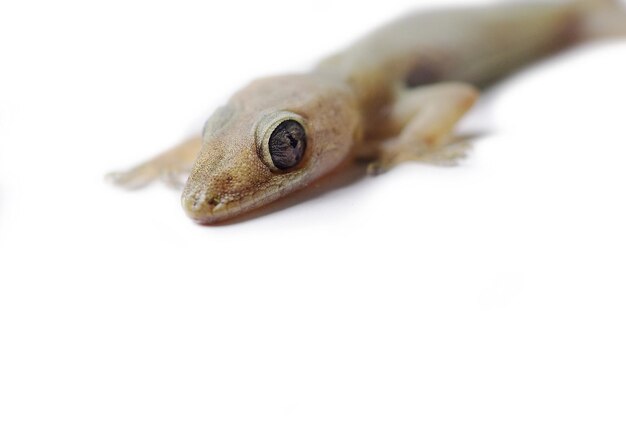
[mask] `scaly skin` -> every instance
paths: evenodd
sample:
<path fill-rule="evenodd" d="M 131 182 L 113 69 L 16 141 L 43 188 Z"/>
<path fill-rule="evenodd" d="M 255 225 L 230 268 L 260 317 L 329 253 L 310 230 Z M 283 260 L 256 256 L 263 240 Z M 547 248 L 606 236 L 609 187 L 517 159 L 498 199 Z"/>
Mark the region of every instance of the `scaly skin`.
<path fill-rule="evenodd" d="M 219 223 L 265 205 L 309 185 L 353 158 L 366 158 L 371 162 L 370 171 L 380 173 L 403 161 L 410 160 L 451 163 L 463 155 L 462 149 L 445 143 L 456 123 L 478 98 L 477 89 L 530 62 L 585 39 L 626 34 L 626 16 L 617 3 L 606 0 L 584 0 L 563 4 L 521 4 L 459 10 L 442 10 L 407 16 L 376 31 L 347 49 L 323 61 L 311 73 L 271 77 L 255 81 L 237 93 L 208 120 L 201 139 L 191 140 L 127 172 L 111 175 L 114 180 L 129 187 L 138 187 L 160 177 L 172 182 L 189 174 L 182 196 L 183 207 L 191 218 L 202 224 Z M 297 153 L 303 154 L 298 163 L 288 167 L 278 167 L 276 153 L 295 159 Z M 289 120 L 292 127 L 302 127 L 302 132 L 284 132 L 278 125 Z"/>
<path fill-rule="evenodd" d="M 349 153 L 360 131 L 358 107 L 351 92 L 344 83 L 319 75 L 294 75 L 258 80 L 234 95 L 222 111 L 230 115 L 204 133 L 204 145 L 196 160 L 182 195 L 183 206 L 191 217 L 202 223 L 218 222 L 273 201 L 294 190 L 306 186 L 335 168 Z M 285 111 L 292 112 L 302 117 L 307 133 L 307 146 L 304 158 L 292 171 L 278 173 L 273 172 L 262 160 L 258 152 L 257 140 L 273 122 L 273 115 Z"/>

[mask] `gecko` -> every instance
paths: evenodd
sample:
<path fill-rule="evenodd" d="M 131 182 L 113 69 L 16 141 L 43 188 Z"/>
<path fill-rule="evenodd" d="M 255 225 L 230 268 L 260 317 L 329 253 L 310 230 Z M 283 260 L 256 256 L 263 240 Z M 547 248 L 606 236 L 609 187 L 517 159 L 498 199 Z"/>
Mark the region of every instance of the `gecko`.
<path fill-rule="evenodd" d="M 237 92 L 207 120 L 201 134 L 129 170 L 110 174 L 111 181 L 129 188 L 138 188 L 160 178 L 172 184 L 185 182 L 181 198 L 182 206 L 187 215 L 200 224 L 216 224 L 236 218 L 309 186 L 345 165 L 357 161 L 367 161 L 369 173 L 380 174 L 405 161 L 420 161 L 438 164 L 454 163 L 465 155 L 463 146 L 452 141 L 455 126 L 475 103 L 482 88 L 531 62 L 578 43 L 604 37 L 626 36 L 626 12 L 617 0 L 575 0 L 564 3 L 522 3 L 433 10 L 410 14 L 376 30 L 345 49 L 319 62 L 310 72 L 273 76 L 256 80 Z"/>

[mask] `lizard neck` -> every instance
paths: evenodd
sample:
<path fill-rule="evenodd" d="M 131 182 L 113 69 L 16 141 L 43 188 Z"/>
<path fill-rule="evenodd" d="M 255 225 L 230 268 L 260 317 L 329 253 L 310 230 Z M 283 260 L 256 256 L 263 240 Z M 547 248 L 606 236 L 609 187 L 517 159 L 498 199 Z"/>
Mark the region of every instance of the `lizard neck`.
<path fill-rule="evenodd" d="M 371 113 L 381 108 L 391 101 L 392 97 L 392 89 L 387 78 L 380 66 L 372 62 L 354 57 L 349 51 L 332 56 L 319 63 L 315 69 L 316 73 L 335 77 L 350 87 L 353 92 L 355 97 L 362 112 L 366 115 Z"/>

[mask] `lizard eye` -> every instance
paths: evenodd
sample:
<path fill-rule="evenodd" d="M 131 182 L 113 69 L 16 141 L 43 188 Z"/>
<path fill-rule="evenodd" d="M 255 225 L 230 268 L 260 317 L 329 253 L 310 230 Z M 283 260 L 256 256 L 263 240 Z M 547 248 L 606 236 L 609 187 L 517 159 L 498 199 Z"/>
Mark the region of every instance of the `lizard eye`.
<path fill-rule="evenodd" d="M 306 147 L 306 135 L 303 126 L 295 120 L 286 120 L 279 124 L 273 131 L 269 139 L 268 145 L 270 156 L 275 167 L 282 170 L 288 169 L 295 166 L 301 161 Z"/>
<path fill-rule="evenodd" d="M 295 114 L 288 112 L 281 112 L 273 118 L 271 123 L 264 129 L 262 138 L 258 144 L 259 150 L 259 155 L 266 165 L 272 170 L 276 172 L 284 171 L 292 168 L 300 163 L 304 155 L 307 144 L 307 139 L 306 134 L 301 117 Z"/>

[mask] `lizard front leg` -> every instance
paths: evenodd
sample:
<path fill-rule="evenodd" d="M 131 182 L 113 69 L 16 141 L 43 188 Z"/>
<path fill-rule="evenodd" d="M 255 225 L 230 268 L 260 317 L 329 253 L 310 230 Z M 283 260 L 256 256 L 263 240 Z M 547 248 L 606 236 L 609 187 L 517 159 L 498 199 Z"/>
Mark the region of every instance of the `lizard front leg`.
<path fill-rule="evenodd" d="M 140 188 L 158 179 L 175 188 L 182 188 L 187 177 L 202 146 L 202 138 L 198 137 L 186 141 L 159 155 L 126 171 L 116 172 L 111 173 L 107 176 L 114 184 L 133 189 Z"/>
<path fill-rule="evenodd" d="M 394 105 L 388 117 L 390 126 L 397 135 L 382 141 L 377 145 L 376 160 L 369 166 L 368 171 L 375 174 L 383 172 L 404 161 L 418 161 L 439 164 L 449 164 L 464 156 L 462 146 L 448 144 L 450 134 L 459 120 L 472 106 L 478 97 L 478 92 L 475 87 L 464 83 L 441 83 L 403 92 Z"/>

